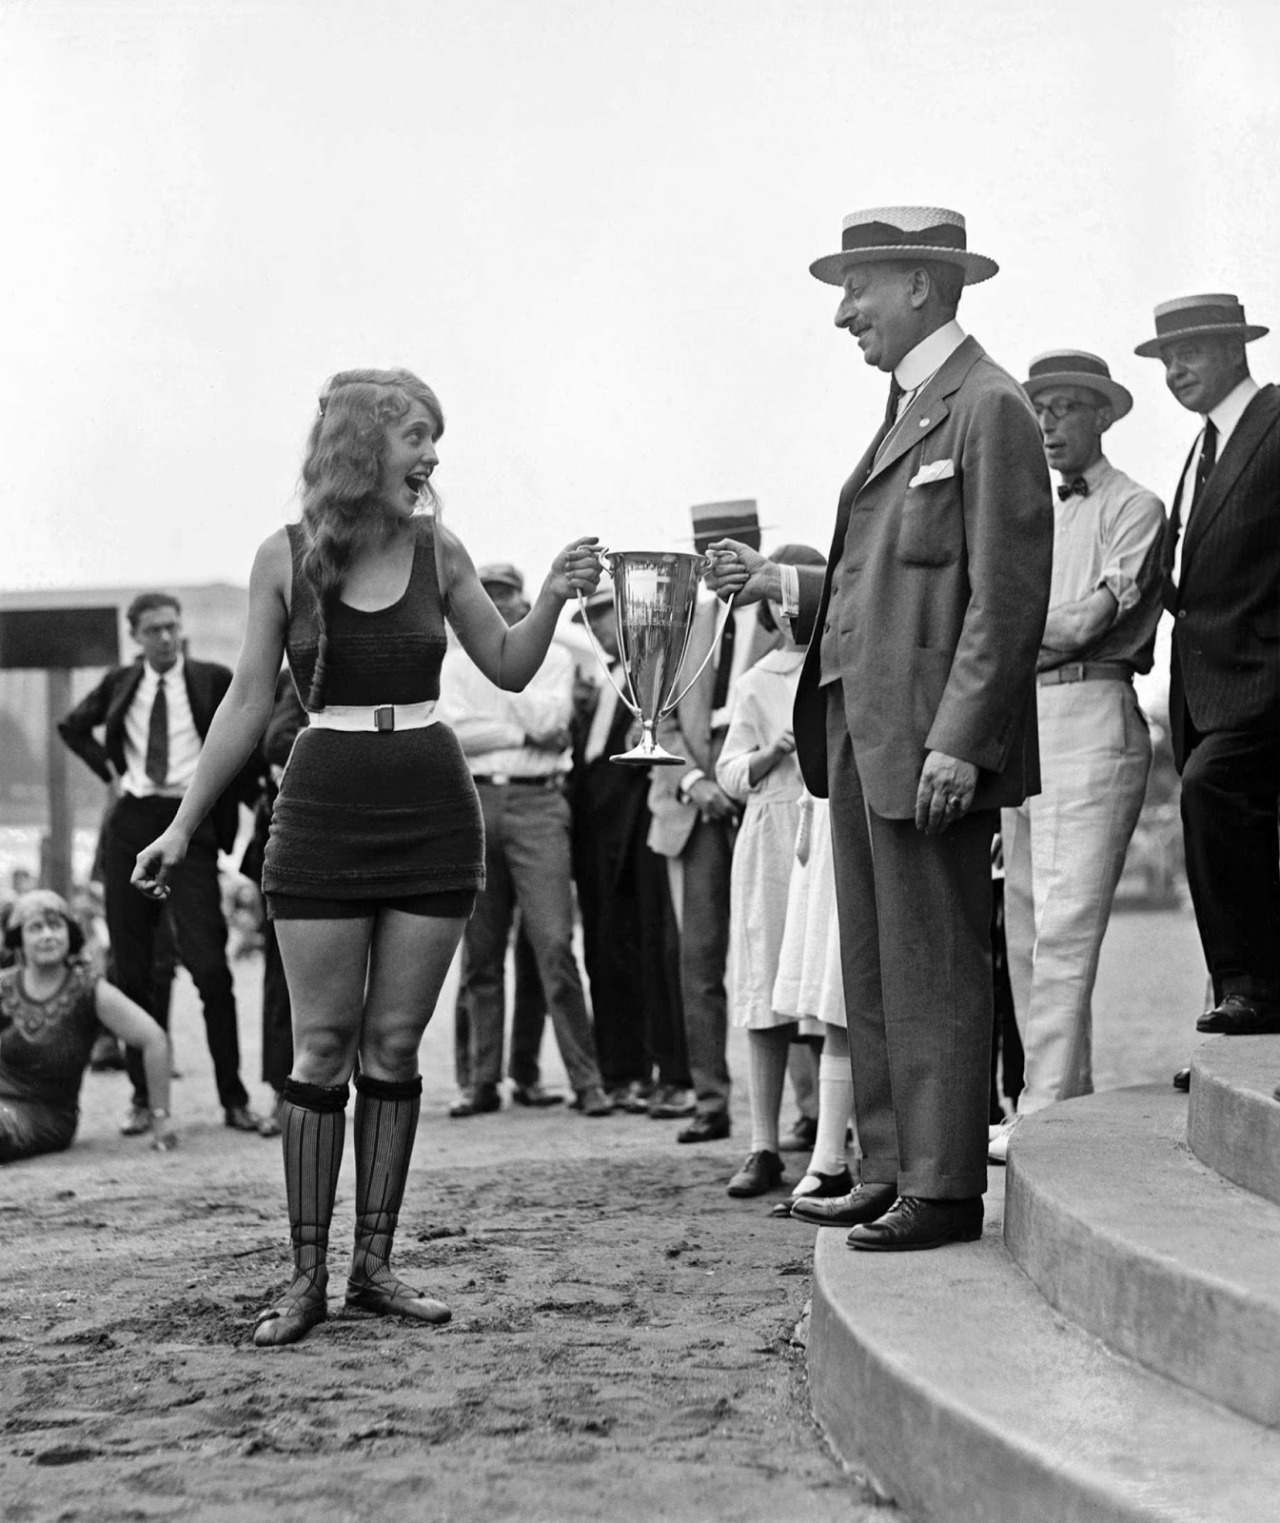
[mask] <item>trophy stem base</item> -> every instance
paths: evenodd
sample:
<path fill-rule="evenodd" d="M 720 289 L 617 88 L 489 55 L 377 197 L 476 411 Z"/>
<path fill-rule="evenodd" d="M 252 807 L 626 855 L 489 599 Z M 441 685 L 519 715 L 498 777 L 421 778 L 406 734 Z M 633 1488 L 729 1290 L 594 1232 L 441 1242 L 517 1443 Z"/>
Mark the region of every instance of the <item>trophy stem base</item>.
<path fill-rule="evenodd" d="M 670 753 L 646 736 L 639 744 L 630 750 L 610 757 L 612 763 L 628 766 L 685 766 L 685 759 Z"/>

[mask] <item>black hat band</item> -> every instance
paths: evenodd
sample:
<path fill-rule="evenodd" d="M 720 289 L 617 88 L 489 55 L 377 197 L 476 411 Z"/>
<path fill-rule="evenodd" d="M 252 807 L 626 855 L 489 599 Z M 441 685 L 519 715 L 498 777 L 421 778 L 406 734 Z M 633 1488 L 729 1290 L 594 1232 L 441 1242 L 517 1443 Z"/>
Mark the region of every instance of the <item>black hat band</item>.
<path fill-rule="evenodd" d="M 926 246 L 962 251 L 966 250 L 966 236 L 964 228 L 950 224 L 941 224 L 919 230 L 906 231 L 899 227 L 883 222 L 871 222 L 844 228 L 842 235 L 842 252 L 898 245 L 907 247 Z"/>

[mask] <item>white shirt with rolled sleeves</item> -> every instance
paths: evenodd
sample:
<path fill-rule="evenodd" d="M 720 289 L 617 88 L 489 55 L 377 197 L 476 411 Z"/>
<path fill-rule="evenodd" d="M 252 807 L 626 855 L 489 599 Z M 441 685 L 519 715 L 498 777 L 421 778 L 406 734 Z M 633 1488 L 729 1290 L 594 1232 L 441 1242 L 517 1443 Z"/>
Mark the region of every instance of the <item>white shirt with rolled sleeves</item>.
<path fill-rule="evenodd" d="M 458 737 L 470 769 L 475 776 L 536 777 L 566 775 L 572 760 L 571 748 L 547 748 L 537 743 L 568 731 L 573 712 L 575 664 L 567 650 L 553 642 L 544 661 L 522 692 L 504 692 L 483 675 L 460 646 L 451 645 L 442 665 L 437 718 L 449 724 Z"/>

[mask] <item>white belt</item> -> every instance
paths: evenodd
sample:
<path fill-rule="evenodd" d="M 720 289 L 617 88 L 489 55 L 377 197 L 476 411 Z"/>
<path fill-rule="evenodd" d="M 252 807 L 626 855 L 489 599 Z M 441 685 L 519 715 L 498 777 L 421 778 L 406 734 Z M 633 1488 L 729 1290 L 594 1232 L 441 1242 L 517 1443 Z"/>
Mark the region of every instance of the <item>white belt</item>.
<path fill-rule="evenodd" d="M 311 727 L 352 732 L 388 732 L 423 728 L 436 722 L 436 702 L 433 700 L 410 704 L 367 706 L 328 705 L 324 709 L 310 712 L 309 723 Z"/>

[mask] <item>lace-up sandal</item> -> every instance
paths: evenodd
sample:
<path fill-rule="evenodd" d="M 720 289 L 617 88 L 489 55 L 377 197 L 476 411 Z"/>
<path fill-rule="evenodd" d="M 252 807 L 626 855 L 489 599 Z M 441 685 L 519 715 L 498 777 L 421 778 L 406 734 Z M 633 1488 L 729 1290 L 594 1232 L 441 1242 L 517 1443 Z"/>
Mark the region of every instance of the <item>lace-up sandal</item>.
<path fill-rule="evenodd" d="M 254 1327 L 253 1340 L 257 1347 L 282 1346 L 298 1342 L 315 1326 L 327 1319 L 327 1304 L 324 1289 L 303 1277 L 298 1277 L 277 1304 L 261 1312 Z"/>

